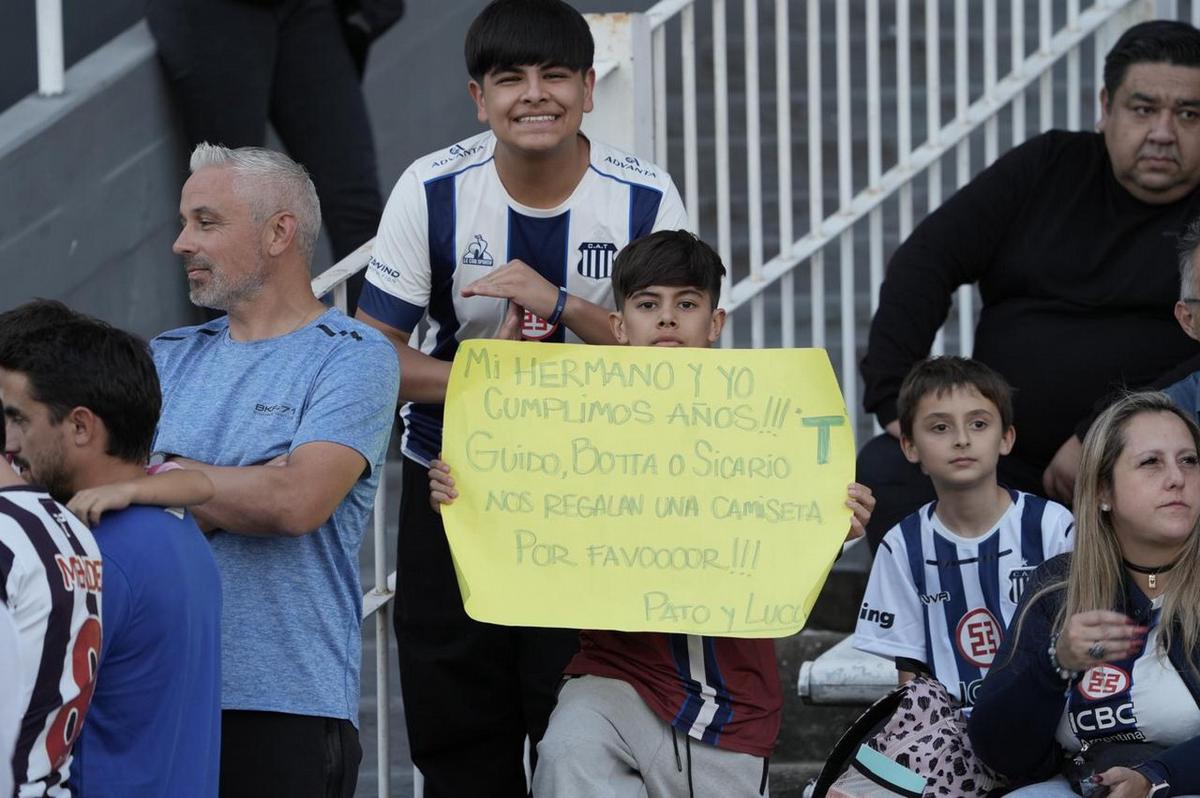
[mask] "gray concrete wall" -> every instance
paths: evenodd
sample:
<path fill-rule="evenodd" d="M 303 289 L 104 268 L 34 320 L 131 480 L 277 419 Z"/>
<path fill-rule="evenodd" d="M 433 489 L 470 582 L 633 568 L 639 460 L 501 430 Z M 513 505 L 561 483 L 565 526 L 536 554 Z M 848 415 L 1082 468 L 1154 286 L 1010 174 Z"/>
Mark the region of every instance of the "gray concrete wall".
<path fill-rule="evenodd" d="M 0 114 L 0 311 L 35 297 L 55 298 L 145 336 L 199 319 L 186 300 L 181 267 L 169 250 L 177 231 L 178 192 L 186 173 L 186 155 L 148 29 L 140 23 L 74 65 L 67 75 L 67 93 L 61 98 L 26 97 Z M 465 30 L 483 2 L 457 3 L 411 3 L 408 16 L 373 47 L 365 82 L 379 158 L 380 180 L 385 196 L 409 161 L 481 129 L 468 96 L 461 52 Z M 593 0 L 575 3 L 581 11 L 645 10 L 650 0 Z M 330 263 L 326 253 L 316 263 L 318 271 Z"/>
<path fill-rule="evenodd" d="M 6 109 L 37 88 L 37 60 L 35 3 L 28 0 L 0 0 L 0 110 Z M 103 45 L 133 24 L 142 16 L 146 0 L 62 0 L 64 53 L 67 66 L 73 65 Z"/>
<path fill-rule="evenodd" d="M 33 297 L 55 298 L 145 335 L 192 318 L 170 248 L 174 233 L 183 155 L 148 31 L 143 26 L 132 29 L 71 68 L 68 94 L 61 99 L 25 98 L 0 116 L 0 308 L 8 308 Z"/>

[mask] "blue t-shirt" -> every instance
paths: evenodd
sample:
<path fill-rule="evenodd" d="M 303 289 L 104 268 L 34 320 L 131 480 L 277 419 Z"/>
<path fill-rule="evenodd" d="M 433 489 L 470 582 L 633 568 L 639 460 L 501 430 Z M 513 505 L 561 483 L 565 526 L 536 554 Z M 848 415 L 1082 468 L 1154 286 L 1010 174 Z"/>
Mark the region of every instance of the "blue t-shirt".
<path fill-rule="evenodd" d="M 227 318 L 165 333 L 151 341 L 163 391 L 163 409 L 154 449 L 221 466 L 253 466 L 312 442 L 333 442 L 361 453 L 367 467 L 328 521 L 313 532 L 299 537 L 255 537 L 219 531 L 209 539 L 223 581 L 222 652 L 222 706 L 226 709 L 266 711 L 357 720 L 361 654 L 361 587 L 357 554 L 368 522 L 396 406 L 399 370 L 395 349 L 380 333 L 332 309 L 299 330 L 277 338 L 242 342 L 230 338 Z"/>
<path fill-rule="evenodd" d="M 95 690 L 75 752 L 72 782 L 80 796 L 148 797 L 217 796 L 220 753 L 220 577 L 210 550 L 191 516 L 180 510 L 136 506 L 106 514 L 93 532 L 103 557 L 102 648 Z"/>
<path fill-rule="evenodd" d="M 1163 389 L 1163 392 L 1167 394 L 1175 404 L 1198 420 L 1200 420 L 1200 371 L 1196 371 L 1177 382 Z"/>

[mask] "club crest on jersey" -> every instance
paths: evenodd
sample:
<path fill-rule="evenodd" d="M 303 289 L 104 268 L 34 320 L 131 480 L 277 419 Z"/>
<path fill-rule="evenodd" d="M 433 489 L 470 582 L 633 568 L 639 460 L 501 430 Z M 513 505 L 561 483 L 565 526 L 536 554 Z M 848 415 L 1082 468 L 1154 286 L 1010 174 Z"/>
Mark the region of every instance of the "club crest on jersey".
<path fill-rule="evenodd" d="M 961 656 L 973 666 L 981 668 L 990 667 L 1001 641 L 1002 635 L 1002 628 L 994 616 L 986 608 L 976 608 L 962 617 L 957 626 L 955 636 L 955 644 Z"/>
<path fill-rule="evenodd" d="M 1035 568 L 1031 567 L 1023 567 L 1010 570 L 1008 576 L 1010 584 L 1008 592 L 1008 597 L 1011 602 L 1015 604 L 1019 602 L 1029 578 L 1032 574 Z"/>
<path fill-rule="evenodd" d="M 615 244 L 608 242 L 582 242 L 579 248 L 581 256 L 577 266 L 578 273 L 584 277 L 607 280 L 611 278 L 613 261 L 617 252 Z"/>
<path fill-rule="evenodd" d="M 481 234 L 475 234 L 474 238 L 467 246 L 462 259 L 463 264 L 488 267 L 494 266 L 494 260 L 492 256 L 488 251 L 488 243 Z"/>
<path fill-rule="evenodd" d="M 523 338 L 527 340 L 543 340 L 549 337 L 556 329 L 557 325 L 550 325 L 547 321 L 526 308 L 524 316 L 521 333 Z"/>

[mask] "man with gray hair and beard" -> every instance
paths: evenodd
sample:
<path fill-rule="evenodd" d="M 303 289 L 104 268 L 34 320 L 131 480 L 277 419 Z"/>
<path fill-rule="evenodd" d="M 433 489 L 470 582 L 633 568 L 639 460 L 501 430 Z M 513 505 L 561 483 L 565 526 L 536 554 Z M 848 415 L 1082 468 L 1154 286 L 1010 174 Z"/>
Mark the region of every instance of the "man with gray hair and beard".
<path fill-rule="evenodd" d="M 209 475 L 216 498 L 192 510 L 207 531 L 223 581 L 221 795 L 351 796 L 361 755 L 356 728 L 361 654 L 359 551 L 389 439 L 399 380 L 396 352 L 380 333 L 319 302 L 310 288 L 310 261 L 320 227 L 320 205 L 305 169 L 282 154 L 258 148 L 229 149 L 202 143 L 195 148 L 180 203 L 182 230 L 173 248 L 183 259 L 192 303 L 226 311 L 225 317 L 162 334 L 151 342 L 163 389 L 163 412 L 154 445 L 157 454 Z"/>

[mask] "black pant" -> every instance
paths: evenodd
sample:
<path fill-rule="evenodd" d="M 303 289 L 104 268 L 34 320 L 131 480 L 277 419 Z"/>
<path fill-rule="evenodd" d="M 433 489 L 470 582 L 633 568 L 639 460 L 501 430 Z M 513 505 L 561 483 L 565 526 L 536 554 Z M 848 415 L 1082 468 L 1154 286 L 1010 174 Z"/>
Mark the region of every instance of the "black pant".
<path fill-rule="evenodd" d="M 150 0 L 147 17 L 182 117 L 189 144 L 205 142 L 233 147 L 264 145 L 268 117 L 289 153 L 309 170 L 319 197 L 335 260 L 339 260 L 376 234 L 382 210 L 372 132 L 356 66 L 341 30 L 334 0 L 279 0 L 270 4 L 240 0 Z M 351 316 L 363 283 L 361 271 L 348 286 Z"/>
<path fill-rule="evenodd" d="M 534 749 L 545 731 L 564 667 L 578 649 L 578 633 L 573 630 L 506 627 L 472 621 L 464 611 L 440 515 L 431 511 L 427 469 L 405 458 L 397 560 L 397 594 L 394 620 L 399 652 L 401 682 L 412 760 L 425 777 L 425 798 L 527 796 L 522 761 L 523 742 L 527 734 Z"/>
<path fill-rule="evenodd" d="M 858 453 L 856 469 L 857 480 L 872 489 L 877 504 L 866 530 L 872 553 L 876 550 L 884 535 L 905 517 L 936 497 L 932 483 L 918 466 L 907 461 L 897 440 L 886 432 L 867 442 Z M 998 467 L 998 481 L 1003 485 L 1023 491 L 1038 494 L 1044 493 L 1041 482 L 1042 468 L 1006 456 L 1000 459 Z"/>
<path fill-rule="evenodd" d="M 226 710 L 222 713 L 222 733 L 220 791 L 221 798 L 353 798 L 362 754 L 357 731 L 351 722 L 341 719 L 254 711 Z"/>

